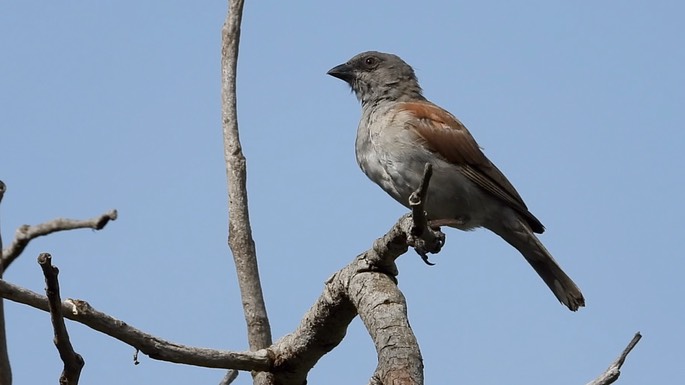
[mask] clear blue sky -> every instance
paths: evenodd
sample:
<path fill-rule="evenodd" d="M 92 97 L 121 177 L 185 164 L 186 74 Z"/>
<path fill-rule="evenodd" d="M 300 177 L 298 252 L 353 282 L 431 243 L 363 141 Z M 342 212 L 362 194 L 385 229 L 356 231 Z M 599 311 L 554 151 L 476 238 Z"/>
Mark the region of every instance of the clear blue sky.
<path fill-rule="evenodd" d="M 385 232 L 406 211 L 365 178 L 354 161 L 353 142 L 361 108 L 344 83 L 324 73 L 358 52 L 373 49 L 396 53 L 414 66 L 428 98 L 460 116 L 492 160 L 503 170 L 548 230 L 541 238 L 586 295 L 587 308 L 573 314 L 560 305 L 518 252 L 485 230 L 464 233 L 449 229 L 445 251 L 432 258 L 438 265 L 426 267 L 412 251 L 399 260 L 400 286 L 408 300 L 411 323 L 422 348 L 427 384 L 583 384 L 601 373 L 639 329 L 645 336 L 625 364 L 621 385 L 674 383 L 685 376 L 684 238 L 683 231 L 685 94 L 684 3 L 677 1 L 369 2 L 247 1 L 244 17 L 239 73 L 239 112 L 242 140 L 248 161 L 250 205 L 265 295 L 275 338 L 290 332 L 320 293 L 325 280 Z M 116 207 L 121 218 L 100 232 L 81 230 L 36 240 L 4 275 L 7 280 L 42 293 L 44 281 L 35 259 L 40 252 L 49 251 L 61 270 L 62 297 L 78 298 L 143 330 L 180 343 L 232 350 L 246 350 L 245 326 L 232 261 L 226 244 L 227 216 L 220 111 L 220 31 L 227 5 L 223 2 L 163 1 L 43 2 L 0 2 L 0 177 L 9 187 L 0 211 L 3 240 L 8 243 L 17 227 L 60 217 L 87 218 Z M 224 372 L 164 363 L 141 357 L 141 365 L 132 365 L 133 348 L 80 325 L 68 323 L 74 346 L 86 359 L 83 384 L 217 384 Z M 62 365 L 53 346 L 48 315 L 21 305 L 5 304 L 15 384 L 55 383 Z M 375 350 L 361 322 L 355 320 L 341 346 L 321 360 L 310 375 L 310 384 L 365 384 L 376 366 Z M 236 383 L 250 384 L 249 376 L 243 373 Z"/>

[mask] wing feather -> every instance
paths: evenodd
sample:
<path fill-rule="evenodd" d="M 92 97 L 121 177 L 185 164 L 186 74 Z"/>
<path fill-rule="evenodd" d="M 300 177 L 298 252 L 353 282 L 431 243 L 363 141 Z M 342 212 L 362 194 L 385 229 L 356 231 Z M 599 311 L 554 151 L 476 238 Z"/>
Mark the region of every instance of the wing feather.
<path fill-rule="evenodd" d="M 524 216 L 534 232 L 541 233 L 545 230 L 541 223 L 528 209 L 520 195 L 504 175 L 483 153 L 475 140 L 465 126 L 455 117 L 443 109 L 429 102 L 405 102 L 399 107 L 416 117 L 407 124 L 412 126 L 428 148 L 440 155 L 446 160 L 459 166 L 461 171 L 466 177 L 484 190 L 496 197 Z"/>

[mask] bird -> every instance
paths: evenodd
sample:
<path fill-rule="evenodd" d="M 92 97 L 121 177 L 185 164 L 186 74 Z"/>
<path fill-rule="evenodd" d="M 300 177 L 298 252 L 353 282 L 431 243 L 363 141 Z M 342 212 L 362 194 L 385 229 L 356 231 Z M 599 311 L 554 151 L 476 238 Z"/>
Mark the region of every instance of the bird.
<path fill-rule="evenodd" d="M 362 111 L 355 142 L 356 160 L 364 173 L 400 204 L 409 207 L 409 197 L 421 182 L 426 164 L 431 164 L 433 171 L 424 205 L 427 219 L 466 231 L 483 227 L 493 232 L 519 251 L 563 305 L 574 311 L 585 305 L 585 300 L 579 288 L 563 270 L 535 234 L 543 234 L 544 226 L 530 211 L 517 191 L 501 171 L 489 160 L 465 125 L 448 111 L 431 102 L 424 96 L 413 68 L 397 55 L 375 51 L 368 51 L 356 55 L 346 62 L 330 69 L 327 74 L 346 82 L 361 103 Z"/>

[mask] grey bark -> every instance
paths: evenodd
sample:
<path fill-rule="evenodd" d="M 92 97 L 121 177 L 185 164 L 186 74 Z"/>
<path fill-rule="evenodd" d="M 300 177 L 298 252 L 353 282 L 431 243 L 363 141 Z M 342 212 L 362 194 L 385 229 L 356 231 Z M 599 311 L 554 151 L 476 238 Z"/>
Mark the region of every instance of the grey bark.
<path fill-rule="evenodd" d="M 252 235 L 248 209 L 248 201 L 246 183 L 246 160 L 243 154 L 238 131 L 235 82 L 240 31 L 243 4 L 243 0 L 231 0 L 227 18 L 222 31 L 222 104 L 224 147 L 228 186 L 229 228 L 228 242 L 235 261 L 245 316 L 248 328 L 248 338 L 250 349 L 255 350 L 269 346 L 271 342 L 271 334 L 260 282 L 254 241 Z"/>
<path fill-rule="evenodd" d="M 222 52 L 221 56 L 222 82 L 222 120 L 228 189 L 229 223 L 228 243 L 234 258 L 247 329 L 249 347 L 253 351 L 267 347 L 273 343 L 259 276 L 255 244 L 252 235 L 249 216 L 246 182 L 246 160 L 243 154 L 238 131 L 236 80 L 242 15 L 244 0 L 229 0 L 229 8 L 222 31 Z M 253 384 L 263 385 L 272 384 L 273 380 L 270 375 L 253 373 Z"/>

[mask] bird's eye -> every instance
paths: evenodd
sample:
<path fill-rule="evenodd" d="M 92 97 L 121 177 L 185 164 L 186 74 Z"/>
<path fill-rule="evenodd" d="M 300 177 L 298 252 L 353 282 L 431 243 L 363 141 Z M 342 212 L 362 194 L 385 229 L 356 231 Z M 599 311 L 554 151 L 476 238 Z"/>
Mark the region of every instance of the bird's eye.
<path fill-rule="evenodd" d="M 365 58 L 364 62 L 367 67 L 371 67 L 375 66 L 378 62 L 378 59 L 375 57 L 371 56 L 366 58 Z"/>

